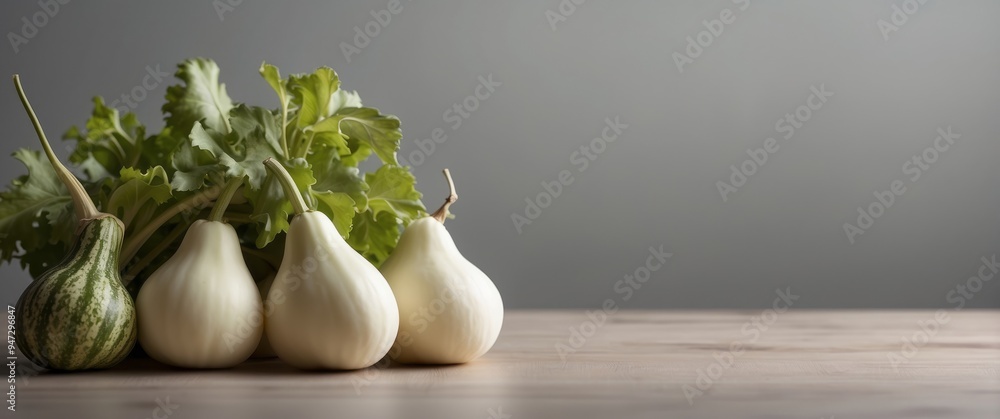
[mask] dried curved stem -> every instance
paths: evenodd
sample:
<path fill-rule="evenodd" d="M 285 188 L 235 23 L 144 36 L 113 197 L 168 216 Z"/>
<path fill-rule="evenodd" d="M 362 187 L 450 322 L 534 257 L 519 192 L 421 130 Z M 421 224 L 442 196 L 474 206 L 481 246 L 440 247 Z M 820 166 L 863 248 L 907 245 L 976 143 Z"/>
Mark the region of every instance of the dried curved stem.
<path fill-rule="evenodd" d="M 56 173 L 71 195 L 77 217 L 80 221 L 98 218 L 102 215 L 97 208 L 81 183 L 61 162 L 55 154 L 49 143 L 38 119 L 25 94 L 20 81 L 19 75 L 15 74 L 13 80 L 15 87 L 23 106 L 29 117 L 46 154 Z"/>
<path fill-rule="evenodd" d="M 450 173 L 449 169 L 444 168 L 443 173 L 449 186 L 450 193 L 440 208 L 430 216 L 434 218 L 443 224 L 449 215 L 449 208 L 458 198 L 453 180 Z"/>

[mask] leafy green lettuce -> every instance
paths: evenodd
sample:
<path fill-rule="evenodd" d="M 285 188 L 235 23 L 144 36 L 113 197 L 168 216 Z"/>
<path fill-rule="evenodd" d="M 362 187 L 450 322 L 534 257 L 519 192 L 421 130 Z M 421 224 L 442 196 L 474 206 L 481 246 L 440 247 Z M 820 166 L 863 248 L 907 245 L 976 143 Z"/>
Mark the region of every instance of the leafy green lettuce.
<path fill-rule="evenodd" d="M 220 79 L 220 68 L 211 60 L 198 58 L 181 62 L 175 75 L 181 83 L 167 88 L 163 131 L 149 134 L 133 113 L 122 115 L 96 97 L 91 115 L 82 128 L 72 127 L 63 138 L 76 144 L 69 159 L 83 175 L 84 184 L 101 210 L 119 216 L 126 224 L 122 267 L 126 280 L 147 276 L 175 250 L 188 226 L 208 212 L 225 183 L 233 177 L 246 177 L 247 182 L 225 216 L 238 229 L 250 266 L 277 267 L 292 210 L 277 182 L 261 163 L 272 156 L 287 168 L 311 208 L 327 215 L 355 250 L 379 265 L 396 245 L 402 227 L 426 213 L 409 168 L 399 167 L 396 155 L 402 136 L 398 119 L 363 105 L 357 93 L 341 89 L 338 74 L 325 66 L 312 73 L 282 77 L 277 67 L 264 63 L 258 71 L 278 96 L 275 104 L 256 106 L 232 101 Z M 13 156 L 25 165 L 29 173 L 13 181 L 6 191 L 0 193 L 0 262 L 18 261 L 36 277 L 61 258 L 76 229 L 70 198 L 46 159 L 37 151 L 19 150 Z M 380 165 L 374 172 L 364 173 L 358 167 L 374 153 Z"/>

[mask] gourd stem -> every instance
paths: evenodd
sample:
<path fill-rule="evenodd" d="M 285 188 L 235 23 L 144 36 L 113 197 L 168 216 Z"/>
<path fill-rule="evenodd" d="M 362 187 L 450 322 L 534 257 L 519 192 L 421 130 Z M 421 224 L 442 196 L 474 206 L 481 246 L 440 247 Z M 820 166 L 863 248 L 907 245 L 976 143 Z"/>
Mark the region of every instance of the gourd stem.
<path fill-rule="evenodd" d="M 98 210 L 80 182 L 59 160 L 52 149 L 47 139 L 39 121 L 24 92 L 18 75 L 14 74 L 13 79 L 15 87 L 23 106 L 29 117 L 46 154 L 57 175 L 68 190 L 72 198 L 76 215 L 79 220 L 97 219 L 101 214 Z"/>
<path fill-rule="evenodd" d="M 450 174 L 449 169 L 445 168 L 443 172 L 449 187 L 450 193 L 440 208 L 430 216 L 434 218 L 443 224 L 449 215 L 449 208 L 458 198 L 453 180 Z"/>
<path fill-rule="evenodd" d="M 243 185 L 244 177 L 237 178 L 234 178 L 229 181 L 218 198 L 209 216 L 209 221 L 217 222 L 221 222 L 226 211 L 232 199 L 235 195 L 239 188 Z"/>
<path fill-rule="evenodd" d="M 301 214 L 309 210 L 301 194 L 298 190 L 290 174 L 278 161 L 273 158 L 269 158 L 263 162 L 267 169 L 271 170 L 284 190 L 286 197 L 291 203 L 296 214 Z"/>

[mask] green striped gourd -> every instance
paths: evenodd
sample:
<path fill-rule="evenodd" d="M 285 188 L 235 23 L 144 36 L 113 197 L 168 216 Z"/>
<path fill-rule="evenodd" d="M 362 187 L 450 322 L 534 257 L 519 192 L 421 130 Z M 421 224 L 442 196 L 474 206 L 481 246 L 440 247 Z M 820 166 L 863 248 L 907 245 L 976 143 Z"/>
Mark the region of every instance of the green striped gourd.
<path fill-rule="evenodd" d="M 124 228 L 119 220 L 113 217 L 104 217 L 86 221 L 77 242 L 64 263 L 51 269 L 29 285 L 18 301 L 16 311 L 19 317 L 18 344 L 25 356 L 37 365 L 50 369 L 67 370 L 79 370 L 105 368 L 115 365 L 127 356 L 136 341 L 135 310 L 132 299 L 121 283 L 117 268 Z"/>
<path fill-rule="evenodd" d="M 124 231 L 124 224 L 113 215 L 99 212 L 78 180 L 56 157 L 20 85 L 19 78 L 15 74 L 14 84 L 45 151 L 56 172 L 72 196 L 76 214 L 80 221 L 77 238 L 69 254 L 62 263 L 52 268 L 30 284 L 17 302 L 18 321 L 16 331 L 19 349 L 29 360 L 44 368 L 69 371 L 108 368 L 123 360 L 130 352 L 136 341 L 136 316 L 133 300 L 123 285 L 118 270 L 119 258 Z"/>

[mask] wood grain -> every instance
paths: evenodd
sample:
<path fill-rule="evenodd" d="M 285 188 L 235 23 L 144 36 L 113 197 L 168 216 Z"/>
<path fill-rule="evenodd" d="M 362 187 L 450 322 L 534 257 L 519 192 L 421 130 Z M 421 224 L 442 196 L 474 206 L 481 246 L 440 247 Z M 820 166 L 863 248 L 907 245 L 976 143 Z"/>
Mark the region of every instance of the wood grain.
<path fill-rule="evenodd" d="M 622 311 L 612 314 L 598 327 L 591 327 L 583 311 L 508 311 L 502 335 L 493 350 L 482 359 L 466 365 L 439 367 L 392 366 L 349 372 L 302 372 L 274 360 L 255 360 L 231 370 L 190 371 L 167 368 L 146 359 L 133 359 L 109 371 L 68 374 L 46 373 L 20 382 L 16 416 L 32 418 L 81 418 L 356 417 L 503 418 L 882 418 L 1000 418 L 1000 311 L 947 311 L 948 319 L 911 357 L 900 356 L 905 337 L 923 343 L 918 322 L 934 322 L 934 311 L 811 311 L 794 309 L 771 318 L 769 327 L 753 324 L 762 311 Z M 700 372 L 704 393 L 688 400 L 683 389 L 686 384 L 697 390 Z M 745 350 L 726 363 L 733 342 L 743 342 Z M 561 358 L 557 347 L 560 343 L 576 350 Z M 591 336 L 572 340 L 571 327 Z M 167 416 L 157 405 L 176 405 Z M 895 368 L 889 357 L 893 352 L 901 357 Z M 708 384 L 709 372 L 718 378 Z"/>

